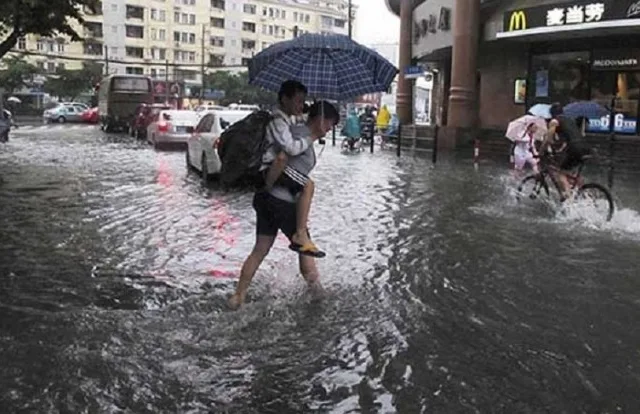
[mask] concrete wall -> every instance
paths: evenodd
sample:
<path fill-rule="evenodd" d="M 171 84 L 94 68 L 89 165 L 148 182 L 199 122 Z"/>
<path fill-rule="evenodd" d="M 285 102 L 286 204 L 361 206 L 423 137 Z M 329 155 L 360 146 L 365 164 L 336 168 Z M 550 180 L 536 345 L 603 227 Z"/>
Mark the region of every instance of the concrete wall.
<path fill-rule="evenodd" d="M 517 78 L 526 78 L 528 69 L 528 48 L 522 44 L 510 45 L 504 43 L 497 45 L 487 44 L 483 45 L 480 51 L 478 66 L 480 75 L 480 82 L 478 94 L 479 114 L 479 128 L 506 128 L 505 120 L 511 120 L 523 115 L 526 111 L 525 104 L 514 104 L 514 83 Z"/>

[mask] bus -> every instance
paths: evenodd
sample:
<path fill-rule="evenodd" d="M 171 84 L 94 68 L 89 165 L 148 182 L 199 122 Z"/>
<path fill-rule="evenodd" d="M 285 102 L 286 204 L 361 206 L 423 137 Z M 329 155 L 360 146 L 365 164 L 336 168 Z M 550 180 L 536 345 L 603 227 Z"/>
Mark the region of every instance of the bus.
<path fill-rule="evenodd" d="M 152 105 L 154 97 L 152 86 L 152 81 L 150 77 L 139 75 L 111 75 L 104 78 L 99 85 L 98 98 L 98 104 L 101 127 L 105 132 L 113 132 L 117 130 L 126 130 L 129 126 L 135 114 L 136 109 L 141 103 Z"/>

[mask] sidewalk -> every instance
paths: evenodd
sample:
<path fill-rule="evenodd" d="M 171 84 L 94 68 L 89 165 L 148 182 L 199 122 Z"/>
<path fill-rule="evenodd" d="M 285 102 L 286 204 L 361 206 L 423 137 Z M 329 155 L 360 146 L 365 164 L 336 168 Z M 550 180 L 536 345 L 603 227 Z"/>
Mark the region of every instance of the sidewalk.
<path fill-rule="evenodd" d="M 15 115 L 14 118 L 14 122 L 19 125 L 27 125 L 42 124 L 44 123 L 43 118 L 42 116 L 26 115 Z"/>

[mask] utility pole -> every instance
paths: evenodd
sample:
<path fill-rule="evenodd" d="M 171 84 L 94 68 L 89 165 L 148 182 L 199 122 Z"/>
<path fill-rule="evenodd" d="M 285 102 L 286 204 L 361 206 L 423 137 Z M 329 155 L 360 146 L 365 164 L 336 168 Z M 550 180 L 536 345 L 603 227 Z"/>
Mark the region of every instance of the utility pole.
<path fill-rule="evenodd" d="M 169 61 L 167 58 L 165 61 L 165 103 L 169 104 Z"/>
<path fill-rule="evenodd" d="M 352 0 L 348 0 L 348 35 L 351 40 L 352 37 Z"/>
<path fill-rule="evenodd" d="M 109 74 L 109 58 L 108 47 L 104 45 L 105 66 L 105 76 L 108 76 Z"/>
<path fill-rule="evenodd" d="M 204 99 L 205 81 L 205 42 L 206 28 L 206 24 L 203 24 L 202 27 L 201 51 L 201 85 L 200 100 L 200 104 L 202 104 Z"/>

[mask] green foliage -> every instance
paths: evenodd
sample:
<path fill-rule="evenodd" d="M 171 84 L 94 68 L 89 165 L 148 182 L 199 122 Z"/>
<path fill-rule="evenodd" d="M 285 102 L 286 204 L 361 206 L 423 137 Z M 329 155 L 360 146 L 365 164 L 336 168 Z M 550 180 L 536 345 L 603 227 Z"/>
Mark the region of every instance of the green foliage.
<path fill-rule="evenodd" d="M 10 56 L 3 59 L 2 66 L 6 69 L 0 70 L 0 88 L 4 88 L 6 94 L 11 94 L 25 86 L 28 86 L 32 80 L 33 76 L 39 72 L 37 67 L 27 62 L 20 56 Z"/>
<path fill-rule="evenodd" d="M 89 63 L 79 70 L 59 70 L 56 75 L 49 78 L 44 85 L 44 91 L 52 95 L 60 98 L 73 100 L 84 92 L 88 92 L 101 78 L 103 69 L 101 64 L 93 63 Z"/>
<path fill-rule="evenodd" d="M 0 59 L 15 46 L 19 38 L 28 34 L 37 34 L 47 37 L 59 35 L 67 35 L 74 41 L 82 40 L 71 25 L 71 18 L 83 24 L 82 13 L 83 7 L 95 13 L 101 3 L 99 0 L 3 0 L 0 15 Z"/>
<path fill-rule="evenodd" d="M 271 105 L 276 103 L 277 97 L 275 93 L 248 84 L 248 72 L 242 72 L 237 74 L 227 71 L 217 71 L 205 76 L 205 82 L 206 88 L 225 91 L 225 98 L 220 101 L 220 105 L 228 105 L 232 103 L 239 103 L 265 105 Z"/>

